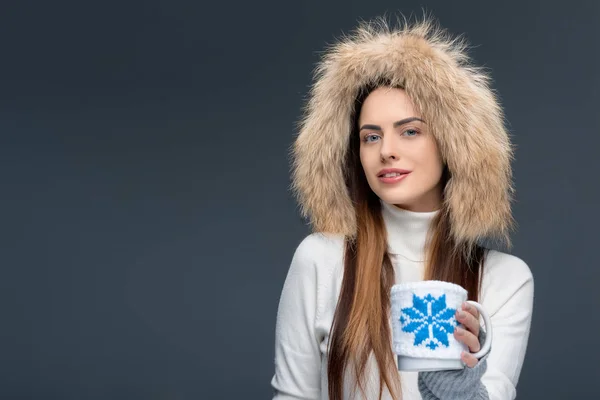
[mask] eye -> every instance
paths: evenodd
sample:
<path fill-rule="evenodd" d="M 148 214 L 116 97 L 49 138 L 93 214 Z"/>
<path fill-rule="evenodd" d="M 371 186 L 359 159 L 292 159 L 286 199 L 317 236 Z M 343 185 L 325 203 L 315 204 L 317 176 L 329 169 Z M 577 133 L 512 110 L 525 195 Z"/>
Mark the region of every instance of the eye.
<path fill-rule="evenodd" d="M 373 134 L 368 134 L 364 136 L 363 141 L 363 142 L 370 143 L 374 142 L 375 141 L 379 138 L 379 135 Z"/>
<path fill-rule="evenodd" d="M 419 134 L 419 131 L 418 131 L 414 129 L 408 129 L 403 132 L 403 134 L 404 136 L 413 137 Z"/>

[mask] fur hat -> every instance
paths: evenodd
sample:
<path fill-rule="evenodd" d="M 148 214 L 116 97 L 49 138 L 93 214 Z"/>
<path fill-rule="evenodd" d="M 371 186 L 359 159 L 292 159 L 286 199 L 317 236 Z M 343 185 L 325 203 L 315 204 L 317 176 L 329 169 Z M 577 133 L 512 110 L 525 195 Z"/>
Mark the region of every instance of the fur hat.
<path fill-rule="evenodd" d="M 510 246 L 509 231 L 513 224 L 510 205 L 513 194 L 511 164 L 513 156 L 512 146 L 504 124 L 503 112 L 489 84 L 489 78 L 481 68 L 473 66 L 466 52 L 467 42 L 459 37 L 452 37 L 429 18 L 409 24 L 405 22 L 393 30 L 383 18 L 362 24 L 352 33 L 330 47 L 315 69 L 315 78 L 296 139 L 291 149 L 292 163 L 292 189 L 299 202 L 302 216 L 309 218 L 314 231 L 354 236 L 357 228 L 355 213 L 344 179 L 344 162 L 349 145 L 354 102 L 361 88 L 380 79 L 384 79 L 403 88 L 427 121 L 451 174 L 444 193 L 445 208 L 449 211 L 452 235 L 457 243 L 474 243 L 480 239 L 493 237 L 504 239 Z"/>

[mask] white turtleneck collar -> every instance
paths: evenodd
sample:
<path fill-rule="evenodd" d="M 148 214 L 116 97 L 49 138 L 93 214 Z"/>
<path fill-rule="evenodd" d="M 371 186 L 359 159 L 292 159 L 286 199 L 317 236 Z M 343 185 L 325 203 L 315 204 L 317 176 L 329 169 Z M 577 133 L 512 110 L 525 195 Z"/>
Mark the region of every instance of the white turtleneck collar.
<path fill-rule="evenodd" d="M 416 212 L 403 209 L 382 201 L 382 215 L 387 229 L 388 243 L 390 253 L 400 255 L 412 261 L 424 261 L 425 257 L 425 243 L 430 223 L 440 210 L 428 212 Z"/>

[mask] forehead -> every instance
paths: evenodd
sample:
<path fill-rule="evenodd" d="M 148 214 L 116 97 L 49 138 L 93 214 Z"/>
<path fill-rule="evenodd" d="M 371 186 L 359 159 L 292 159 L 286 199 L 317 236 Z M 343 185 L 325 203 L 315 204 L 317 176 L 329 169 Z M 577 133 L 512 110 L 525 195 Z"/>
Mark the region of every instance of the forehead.
<path fill-rule="evenodd" d="M 359 120 L 363 121 L 367 119 L 372 120 L 378 120 L 385 121 L 391 118 L 395 120 L 415 116 L 420 117 L 412 101 L 403 89 L 397 88 L 381 87 L 372 91 L 364 100 L 361 107 Z"/>

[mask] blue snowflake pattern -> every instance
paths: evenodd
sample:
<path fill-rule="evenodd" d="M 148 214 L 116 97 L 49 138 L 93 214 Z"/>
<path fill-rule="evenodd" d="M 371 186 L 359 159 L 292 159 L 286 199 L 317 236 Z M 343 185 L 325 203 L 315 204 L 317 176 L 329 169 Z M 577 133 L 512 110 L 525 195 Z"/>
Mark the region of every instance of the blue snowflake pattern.
<path fill-rule="evenodd" d="M 448 347 L 449 345 L 448 335 L 452 334 L 454 329 L 457 324 L 455 318 L 456 309 L 446 307 L 446 298 L 445 293 L 438 298 L 434 298 L 430 293 L 421 298 L 413 293 L 413 306 L 401 309 L 400 321 L 404 332 L 415 333 L 414 345 L 418 346 L 424 343 L 427 348 L 434 350 L 441 345 Z"/>

